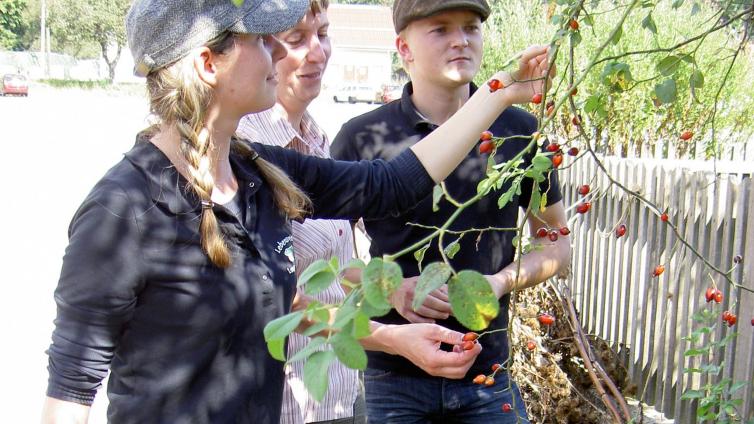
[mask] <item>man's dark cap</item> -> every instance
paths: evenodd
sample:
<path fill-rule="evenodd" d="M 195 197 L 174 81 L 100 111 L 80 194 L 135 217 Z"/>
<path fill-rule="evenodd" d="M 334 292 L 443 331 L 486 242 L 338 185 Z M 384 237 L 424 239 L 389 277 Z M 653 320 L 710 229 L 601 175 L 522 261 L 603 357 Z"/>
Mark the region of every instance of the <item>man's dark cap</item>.
<path fill-rule="evenodd" d="M 480 15 L 482 21 L 486 20 L 490 14 L 490 8 L 486 0 L 395 0 L 393 6 L 393 20 L 396 33 L 402 31 L 410 22 L 428 17 L 441 12 L 460 9 L 473 11 Z"/>

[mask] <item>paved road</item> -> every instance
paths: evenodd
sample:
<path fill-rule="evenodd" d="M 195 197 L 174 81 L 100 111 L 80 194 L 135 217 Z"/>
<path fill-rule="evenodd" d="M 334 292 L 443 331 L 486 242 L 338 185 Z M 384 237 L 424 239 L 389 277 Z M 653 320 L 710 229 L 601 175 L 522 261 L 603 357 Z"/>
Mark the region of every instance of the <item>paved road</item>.
<path fill-rule="evenodd" d="M 49 344 L 55 310 L 53 295 L 67 238 L 68 224 L 78 205 L 98 178 L 130 148 L 136 131 L 146 126 L 147 104 L 143 97 L 102 91 L 58 90 L 33 86 L 29 98 L 0 98 L 0 144 L 1 148 L 0 181 L 4 185 L 0 199 L 0 282 L 3 294 L 0 298 L 0 331 L 4 340 L 0 368 L 3 383 L 0 387 L 0 423 L 23 423 L 38 422 L 47 379 L 45 350 Z M 350 105 L 333 103 L 330 96 L 323 96 L 323 100 L 315 102 L 311 109 L 316 118 L 332 138 L 345 120 L 376 107 L 364 104 Z M 105 423 L 103 405 L 98 401 L 92 413 L 91 423 Z"/>

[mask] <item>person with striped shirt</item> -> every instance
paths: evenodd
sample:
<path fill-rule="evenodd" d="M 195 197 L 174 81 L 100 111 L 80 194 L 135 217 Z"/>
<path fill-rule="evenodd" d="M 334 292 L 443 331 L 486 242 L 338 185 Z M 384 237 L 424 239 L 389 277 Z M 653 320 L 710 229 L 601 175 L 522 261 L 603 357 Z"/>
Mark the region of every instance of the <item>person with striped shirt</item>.
<path fill-rule="evenodd" d="M 277 88 L 277 102 L 271 109 L 242 117 L 237 130 L 239 136 L 256 142 L 283 147 L 317 157 L 329 158 L 330 140 L 307 111 L 308 106 L 320 93 L 322 77 L 331 54 L 331 45 L 328 33 L 329 22 L 327 14 L 329 0 L 310 0 L 310 7 L 305 16 L 293 27 L 276 35 L 289 53 L 275 65 L 280 82 Z M 357 370 L 351 369 L 336 360 L 328 369 L 329 384 L 325 397 L 319 403 L 312 398 L 303 385 L 303 360 L 287 365 L 280 424 L 326 423 L 339 424 L 366 423 L 363 392 Z M 309 219 L 302 223 L 293 222 L 293 248 L 297 278 L 313 261 L 337 256 L 340 264 L 347 264 L 354 255 L 353 234 L 348 220 Z M 342 301 L 346 294 L 341 284 L 332 284 L 329 288 L 313 297 L 319 302 L 333 304 Z M 309 338 L 295 332 L 289 338 L 286 357 L 291 357 L 308 345 Z"/>

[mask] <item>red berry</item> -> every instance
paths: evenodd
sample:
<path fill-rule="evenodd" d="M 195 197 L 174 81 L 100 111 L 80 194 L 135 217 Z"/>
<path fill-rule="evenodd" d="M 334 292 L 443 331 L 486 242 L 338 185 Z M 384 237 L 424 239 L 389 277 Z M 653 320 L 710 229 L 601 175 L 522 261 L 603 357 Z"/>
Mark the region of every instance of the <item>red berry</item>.
<path fill-rule="evenodd" d="M 590 186 L 585 184 L 585 185 L 580 186 L 578 189 L 578 193 L 583 196 L 587 195 L 590 191 Z"/>
<path fill-rule="evenodd" d="M 536 104 L 540 104 L 542 101 L 542 97 L 543 97 L 541 93 L 538 93 L 534 94 L 531 100 L 532 103 Z"/>
<path fill-rule="evenodd" d="M 494 385 L 495 382 L 494 377 L 490 376 L 489 376 L 485 378 L 484 385 L 489 387 L 490 386 Z"/>
<path fill-rule="evenodd" d="M 562 227 L 559 229 L 559 233 L 562 235 L 566 236 L 570 234 L 570 229 L 567 227 Z"/>
<path fill-rule="evenodd" d="M 722 302 L 724 297 L 722 292 L 718 290 L 717 289 L 714 295 L 714 301 L 719 304 L 720 303 Z"/>
<path fill-rule="evenodd" d="M 615 233 L 617 238 L 623 237 L 626 234 L 627 228 L 625 224 L 621 224 L 617 229 L 616 227 Z"/>
<path fill-rule="evenodd" d="M 581 120 L 580 116 L 576 115 L 577 116 L 573 116 L 572 121 L 571 121 L 574 126 L 580 126 L 581 124 Z"/>
<path fill-rule="evenodd" d="M 705 294 L 705 299 L 707 303 L 710 303 L 714 298 L 716 291 L 714 288 L 710 287 L 706 289 Z"/>
<path fill-rule="evenodd" d="M 512 408 L 510 404 L 508 403 L 504 403 L 502 406 L 502 411 L 506 413 L 511 412 Z"/>
<path fill-rule="evenodd" d="M 545 149 L 546 149 L 547 152 L 556 152 L 560 150 L 560 145 L 557 143 L 550 143 L 552 144 L 548 144 Z"/>
<path fill-rule="evenodd" d="M 495 372 L 501 367 L 501 364 L 497 363 L 496 363 L 491 366 L 492 371 Z"/>
<path fill-rule="evenodd" d="M 486 376 L 482 374 L 479 375 L 478 375 L 473 379 L 473 383 L 476 384 L 484 384 L 485 380 L 486 380 Z"/>
<path fill-rule="evenodd" d="M 568 155 L 573 157 L 578 155 L 579 153 L 579 149 L 576 147 L 572 147 L 567 151 Z"/>
<path fill-rule="evenodd" d="M 575 96 L 578 92 L 578 91 L 577 87 L 575 87 L 571 89 L 570 94 L 571 96 Z"/>
<path fill-rule="evenodd" d="M 558 240 L 558 232 L 554 230 L 553 230 L 548 233 L 548 237 L 550 241 L 555 242 Z"/>
<path fill-rule="evenodd" d="M 557 168 L 562 164 L 563 160 L 563 154 L 561 153 L 556 153 L 552 158 L 552 163 L 554 168 Z"/>
<path fill-rule="evenodd" d="M 500 80 L 496 79 L 492 79 L 487 82 L 491 93 L 492 92 L 496 91 L 499 89 L 504 88 L 504 85 Z"/>
<path fill-rule="evenodd" d="M 536 344 L 533 340 L 529 340 L 527 343 L 527 349 L 530 351 L 532 351 L 536 349 Z"/>
<path fill-rule="evenodd" d="M 730 311 L 727 310 L 722 313 L 722 320 L 726 322 L 729 321 L 730 318 L 732 314 L 731 315 Z"/>
<path fill-rule="evenodd" d="M 668 222 L 669 218 L 668 214 L 666 213 L 662 213 L 660 218 L 662 222 Z"/>
<path fill-rule="evenodd" d="M 738 264 L 742 263 L 743 259 L 741 255 L 735 255 L 733 259 L 733 263 Z"/>
<path fill-rule="evenodd" d="M 538 238 L 543 238 L 547 236 L 548 234 L 548 229 L 543 227 L 538 229 L 536 234 Z"/>
<path fill-rule="evenodd" d="M 554 324 L 555 320 L 554 316 L 551 315 L 547 313 L 543 313 L 538 316 L 538 319 L 540 323 L 540 324 L 548 326 Z"/>
<path fill-rule="evenodd" d="M 485 140 L 480 143 L 479 148 L 479 153 L 482 154 L 491 154 L 494 149 L 494 142 L 490 140 Z"/>
<path fill-rule="evenodd" d="M 473 332 L 467 332 L 462 338 L 463 341 L 474 341 L 478 339 L 479 337 L 479 335 L 477 333 Z"/>
<path fill-rule="evenodd" d="M 576 208 L 576 210 L 579 214 L 583 214 L 587 213 L 590 209 L 591 207 L 591 203 L 589 202 L 583 202 L 579 204 L 578 204 Z"/>
<path fill-rule="evenodd" d="M 483 131 L 480 136 L 480 140 L 483 141 L 491 140 L 493 136 L 493 133 L 489 131 Z"/>
<path fill-rule="evenodd" d="M 462 349 L 466 351 L 468 350 L 472 350 L 474 348 L 475 342 L 473 341 L 464 341 L 461 346 L 462 346 Z"/>
<path fill-rule="evenodd" d="M 579 24 L 577 20 L 573 19 L 572 18 L 569 22 L 569 27 L 573 30 L 575 31 L 579 29 Z"/>
<path fill-rule="evenodd" d="M 730 327 L 731 327 L 737 323 L 737 317 L 735 314 L 731 314 L 728 320 L 727 320 L 729 328 Z"/>
<path fill-rule="evenodd" d="M 694 133 L 690 131 L 685 131 L 681 133 L 680 138 L 682 140 L 687 141 L 693 137 Z"/>
<path fill-rule="evenodd" d="M 656 277 L 657 277 L 664 273 L 665 269 L 665 266 L 663 265 L 658 265 L 654 268 L 653 272 L 653 276 Z"/>

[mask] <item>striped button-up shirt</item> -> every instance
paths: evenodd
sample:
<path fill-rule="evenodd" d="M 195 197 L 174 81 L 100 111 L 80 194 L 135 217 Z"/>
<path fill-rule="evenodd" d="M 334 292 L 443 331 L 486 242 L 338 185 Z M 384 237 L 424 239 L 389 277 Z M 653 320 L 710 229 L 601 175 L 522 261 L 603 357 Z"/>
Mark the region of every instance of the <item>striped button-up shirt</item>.
<path fill-rule="evenodd" d="M 336 361 L 329 367 L 329 386 L 324 399 L 319 403 L 312 399 L 303 384 L 303 360 L 286 366 L 286 380 L 281 418 L 281 424 L 296 424 L 345 418 L 353 415 L 353 405 L 358 393 L 358 373 Z M 326 135 L 306 111 L 303 117 L 299 133 L 287 120 L 281 106 L 277 104 L 269 110 L 242 117 L 237 132 L 241 137 L 261 143 L 285 147 L 310 155 L 330 158 L 329 141 Z M 341 265 L 347 264 L 353 256 L 353 238 L 350 223 L 346 220 L 307 219 L 304 223 L 293 222 L 293 240 L 295 264 L 297 276 L 317 259 L 328 259 L 337 255 Z M 321 303 L 338 303 L 346 296 L 338 281 L 314 297 Z M 307 345 L 309 338 L 295 333 L 290 336 L 287 353 L 290 358 Z M 319 350 L 331 348 L 327 345 Z"/>

